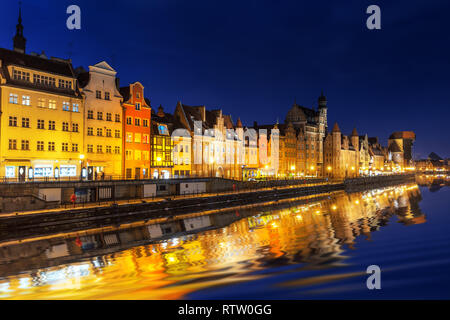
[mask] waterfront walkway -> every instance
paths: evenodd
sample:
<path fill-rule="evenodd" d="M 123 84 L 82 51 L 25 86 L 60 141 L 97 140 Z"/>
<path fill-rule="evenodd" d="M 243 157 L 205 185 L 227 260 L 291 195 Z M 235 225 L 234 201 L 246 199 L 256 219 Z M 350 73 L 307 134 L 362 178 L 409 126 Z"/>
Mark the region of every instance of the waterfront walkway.
<path fill-rule="evenodd" d="M 247 189 L 223 192 L 206 193 L 179 195 L 171 195 L 147 198 L 138 198 L 123 200 L 118 200 L 114 201 L 112 200 L 97 202 L 76 203 L 75 205 L 71 204 L 63 204 L 56 208 L 26 211 L 18 212 L 0 213 L 0 218 L 7 217 L 33 215 L 44 213 L 61 213 L 65 211 L 70 211 L 74 209 L 88 208 L 100 208 L 109 207 L 115 204 L 118 205 L 124 205 L 156 202 L 166 200 L 177 200 L 186 199 L 201 198 L 226 195 L 251 193 L 270 190 L 282 190 L 303 187 L 308 187 L 326 185 L 330 185 L 340 183 L 336 181 L 331 182 L 317 183 L 306 183 L 295 185 L 272 187 Z"/>

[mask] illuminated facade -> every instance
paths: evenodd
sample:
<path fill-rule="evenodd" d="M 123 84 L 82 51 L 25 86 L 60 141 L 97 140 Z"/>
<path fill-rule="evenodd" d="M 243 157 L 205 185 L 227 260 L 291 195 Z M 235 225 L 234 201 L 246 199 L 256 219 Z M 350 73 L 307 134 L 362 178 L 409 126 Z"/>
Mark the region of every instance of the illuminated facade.
<path fill-rule="evenodd" d="M 124 111 L 123 122 L 123 166 L 123 176 L 128 179 L 132 179 L 149 178 L 150 160 L 150 145 L 151 111 L 150 101 L 144 98 L 144 87 L 138 81 L 120 89 L 120 92 L 124 99 L 123 104 Z"/>
<path fill-rule="evenodd" d="M 65 60 L 57 58 L 48 58 L 43 54 L 25 53 L 25 41 L 20 14 L 13 46 L 14 50 L 0 48 L 0 108 L 1 112 L 0 133 L 0 176 L 24 181 L 30 179 L 79 177 L 81 166 L 80 156 L 83 152 L 83 115 L 84 109 L 82 97 L 78 89 L 76 77 L 70 60 Z"/>
<path fill-rule="evenodd" d="M 116 71 L 107 63 L 104 61 L 93 66 L 89 66 L 89 72 L 80 72 L 78 79 L 84 99 L 85 108 L 84 117 L 85 124 L 84 133 L 84 147 L 85 153 L 84 164 L 87 168 L 87 172 L 86 176 L 88 180 L 114 177 L 118 177 L 122 175 L 122 125 L 123 108 L 121 103 L 123 99 L 118 89 L 116 81 Z"/>
<path fill-rule="evenodd" d="M 157 113 L 152 113 L 151 124 L 151 143 L 150 147 L 151 153 L 151 177 L 155 179 L 165 179 L 172 178 L 174 162 L 173 161 L 173 143 L 171 137 L 171 133 L 173 129 L 173 117 L 170 113 L 165 113 L 162 106 L 160 106 Z"/>
<path fill-rule="evenodd" d="M 337 123 L 336 123 L 333 128 L 332 132 L 326 136 L 324 143 L 324 158 L 325 176 L 340 179 L 347 178 L 351 178 L 359 176 L 360 159 L 359 136 L 355 127 L 350 137 L 346 136 L 342 134 Z"/>

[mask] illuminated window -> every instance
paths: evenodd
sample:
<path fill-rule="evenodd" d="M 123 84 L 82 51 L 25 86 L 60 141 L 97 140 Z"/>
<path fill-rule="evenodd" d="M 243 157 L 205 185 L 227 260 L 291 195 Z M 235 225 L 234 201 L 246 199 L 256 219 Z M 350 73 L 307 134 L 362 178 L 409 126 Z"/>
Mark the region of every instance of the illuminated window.
<path fill-rule="evenodd" d="M 133 134 L 131 133 L 127 133 L 126 136 L 126 142 L 130 142 L 129 143 L 133 142 Z"/>
<path fill-rule="evenodd" d="M 50 109 L 56 109 L 56 101 L 54 100 L 49 100 L 48 107 Z"/>
<path fill-rule="evenodd" d="M 79 104 L 75 103 L 73 103 L 72 111 L 75 112 L 79 112 Z"/>
<path fill-rule="evenodd" d="M 10 93 L 9 98 L 9 103 L 16 104 L 18 104 L 18 96 L 19 95 Z"/>
<path fill-rule="evenodd" d="M 38 107 L 42 107 L 44 108 L 46 107 L 45 103 L 45 99 L 43 98 L 38 98 Z"/>
<path fill-rule="evenodd" d="M 134 142 L 136 143 L 140 143 L 141 141 L 141 134 L 139 133 L 135 133 L 135 135 Z"/>
<path fill-rule="evenodd" d="M 31 102 L 30 104 L 30 96 L 24 96 L 26 95 L 22 96 L 22 105 L 30 106 Z"/>
<path fill-rule="evenodd" d="M 68 102 L 63 102 L 62 110 L 63 109 L 65 111 L 70 111 L 70 103 Z"/>

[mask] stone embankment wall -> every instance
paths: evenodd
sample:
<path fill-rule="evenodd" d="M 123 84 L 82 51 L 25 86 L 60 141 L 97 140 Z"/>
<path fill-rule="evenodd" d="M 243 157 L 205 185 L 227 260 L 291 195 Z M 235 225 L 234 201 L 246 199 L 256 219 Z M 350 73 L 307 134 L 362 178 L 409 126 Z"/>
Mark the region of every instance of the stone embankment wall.
<path fill-rule="evenodd" d="M 362 177 L 350 179 L 347 179 L 344 181 L 345 191 L 350 192 L 356 192 L 369 189 L 374 189 L 388 186 L 392 185 L 408 183 L 415 183 L 415 174 L 399 174 L 397 175 L 376 176 L 368 177 Z"/>

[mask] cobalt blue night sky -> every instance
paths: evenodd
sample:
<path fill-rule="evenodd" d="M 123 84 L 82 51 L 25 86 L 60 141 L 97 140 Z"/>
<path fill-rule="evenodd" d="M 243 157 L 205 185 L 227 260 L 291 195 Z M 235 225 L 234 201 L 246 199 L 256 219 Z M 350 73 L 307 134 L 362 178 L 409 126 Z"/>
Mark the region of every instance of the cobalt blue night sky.
<path fill-rule="evenodd" d="M 23 0 L 22 5 L 23 23 L 28 53 L 45 51 L 46 55 L 72 59 L 74 66 L 89 66 L 104 60 L 117 70 L 122 87 L 137 80 L 145 86 L 145 93 L 155 108 L 161 104 L 172 113 L 178 100 L 189 105 L 206 105 L 208 109 L 221 108 L 236 121 L 239 116 L 245 125 L 281 122 L 294 101 L 307 107 L 317 106 L 317 99 L 322 89 L 328 99 L 329 127 L 337 121 L 342 131 L 348 135 L 355 125 L 360 134 L 379 137 L 386 146 L 388 137 L 393 131 L 412 130 L 417 134 L 414 156 L 424 158 L 433 150 L 442 157 L 449 157 L 449 99 L 450 49 L 448 19 L 450 5 L 449 1 L 264 1 L 260 0 L 232 1 L 185 1 L 163 0 L 137 1 L 39 1 Z M 6 0 L 2 7 L 0 47 L 11 48 L 17 20 L 18 1 Z M 81 7 L 81 30 L 67 30 L 66 25 L 66 7 L 73 3 Z M 367 30 L 366 25 L 366 7 L 375 3 L 381 7 L 381 30 Z"/>

